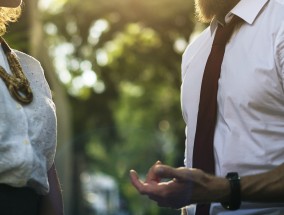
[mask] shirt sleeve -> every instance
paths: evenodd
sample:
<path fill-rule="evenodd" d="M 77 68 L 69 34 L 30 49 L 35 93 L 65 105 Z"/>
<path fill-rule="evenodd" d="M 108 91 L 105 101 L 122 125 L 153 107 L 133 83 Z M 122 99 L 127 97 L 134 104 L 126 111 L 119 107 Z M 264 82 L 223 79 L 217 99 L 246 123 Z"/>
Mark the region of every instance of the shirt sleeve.
<path fill-rule="evenodd" d="M 276 36 L 276 41 L 275 39 L 276 45 L 276 59 L 277 65 L 279 69 L 280 74 L 282 78 L 282 82 L 283 88 L 284 90 L 284 21 L 282 21 L 282 24 Z"/>

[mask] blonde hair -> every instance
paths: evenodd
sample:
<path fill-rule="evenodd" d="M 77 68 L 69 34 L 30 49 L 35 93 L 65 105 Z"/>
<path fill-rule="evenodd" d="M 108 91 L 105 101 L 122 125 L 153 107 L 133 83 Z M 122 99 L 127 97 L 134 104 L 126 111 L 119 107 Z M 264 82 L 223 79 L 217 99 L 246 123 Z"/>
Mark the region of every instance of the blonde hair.
<path fill-rule="evenodd" d="M 16 22 L 20 16 L 21 14 L 21 6 L 20 6 L 16 8 L 12 8 L 0 7 L 0 36 L 4 35 L 6 32 L 6 26 L 7 26 L 9 22 Z"/>

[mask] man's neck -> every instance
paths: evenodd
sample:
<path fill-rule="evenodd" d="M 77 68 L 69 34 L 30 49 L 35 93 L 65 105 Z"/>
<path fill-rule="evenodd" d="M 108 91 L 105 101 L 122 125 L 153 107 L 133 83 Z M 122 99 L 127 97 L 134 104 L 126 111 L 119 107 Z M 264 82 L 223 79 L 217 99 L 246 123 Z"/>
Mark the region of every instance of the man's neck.
<path fill-rule="evenodd" d="M 220 13 L 216 14 L 216 19 L 223 24 L 225 24 L 225 16 L 238 4 L 240 0 L 226 0 L 226 4 L 225 2 L 222 6 L 223 7 L 221 11 L 220 9 Z"/>

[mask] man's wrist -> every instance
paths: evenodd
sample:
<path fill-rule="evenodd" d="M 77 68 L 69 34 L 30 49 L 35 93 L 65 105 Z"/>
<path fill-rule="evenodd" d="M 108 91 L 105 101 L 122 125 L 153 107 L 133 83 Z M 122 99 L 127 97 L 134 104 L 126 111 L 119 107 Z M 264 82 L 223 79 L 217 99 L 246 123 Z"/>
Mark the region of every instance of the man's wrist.
<path fill-rule="evenodd" d="M 227 174 L 226 178 L 228 179 L 230 186 L 230 195 L 228 199 L 228 201 L 221 202 L 222 205 L 225 209 L 230 210 L 236 210 L 240 208 L 241 202 L 241 195 L 240 182 L 240 178 L 237 172 L 231 172 Z"/>

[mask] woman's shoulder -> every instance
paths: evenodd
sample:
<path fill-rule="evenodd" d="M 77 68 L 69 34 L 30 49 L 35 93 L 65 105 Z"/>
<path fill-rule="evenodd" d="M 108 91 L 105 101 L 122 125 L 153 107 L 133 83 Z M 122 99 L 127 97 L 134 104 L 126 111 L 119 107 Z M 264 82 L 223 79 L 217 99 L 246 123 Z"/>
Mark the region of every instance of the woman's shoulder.
<path fill-rule="evenodd" d="M 39 63 L 39 61 L 35 58 L 30 55 L 27 54 L 18 50 L 13 49 L 13 50 L 20 60 L 25 60 L 31 63 Z"/>
<path fill-rule="evenodd" d="M 36 71 L 41 71 L 39 72 L 43 73 L 43 70 L 41 64 L 37 59 L 32 56 L 25 53 L 17 50 L 13 50 L 14 53 L 16 54 L 19 61 L 21 65 L 25 72 L 28 72 L 29 70 Z M 29 68 L 31 69 L 28 69 Z"/>

